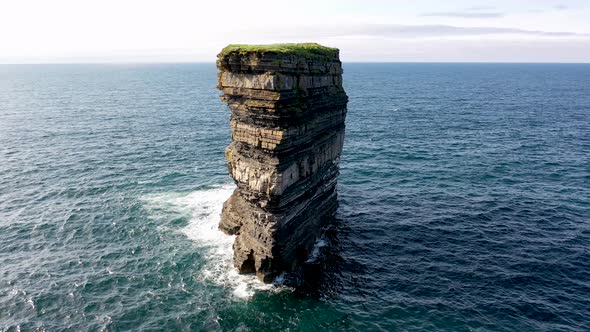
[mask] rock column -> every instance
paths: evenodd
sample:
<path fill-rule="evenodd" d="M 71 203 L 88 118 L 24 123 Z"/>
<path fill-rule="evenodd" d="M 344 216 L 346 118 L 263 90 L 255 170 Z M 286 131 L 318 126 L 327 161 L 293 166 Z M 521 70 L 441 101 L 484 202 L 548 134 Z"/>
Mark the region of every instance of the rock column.
<path fill-rule="evenodd" d="M 263 282 L 269 282 L 282 272 L 294 271 L 307 259 L 327 217 L 333 214 L 337 208 L 336 183 L 344 136 L 347 97 L 342 86 L 342 70 L 337 49 L 328 48 L 315 44 L 286 44 L 264 46 L 230 45 L 218 55 L 218 87 L 222 92 L 221 100 L 226 102 L 231 110 L 232 143 L 226 149 L 228 169 L 238 188 L 224 204 L 219 228 L 225 232 L 237 235 L 233 248 L 235 266 L 241 273 L 255 273 Z"/>

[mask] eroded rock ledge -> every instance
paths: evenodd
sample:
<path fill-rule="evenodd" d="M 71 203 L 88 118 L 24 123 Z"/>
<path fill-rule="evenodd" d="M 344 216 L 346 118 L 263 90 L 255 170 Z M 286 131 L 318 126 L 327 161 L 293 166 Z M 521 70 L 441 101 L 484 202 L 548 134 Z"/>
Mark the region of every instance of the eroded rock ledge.
<path fill-rule="evenodd" d="M 338 173 L 338 164 L 343 145 L 347 98 L 342 86 L 342 70 L 337 49 L 324 47 L 317 44 L 280 44 L 276 45 L 229 45 L 218 55 L 217 66 L 220 71 L 218 88 L 222 91 L 221 99 L 226 102 L 231 110 L 232 143 L 225 149 L 229 172 L 235 181 L 237 188 L 231 197 L 225 202 L 219 227 L 226 233 L 237 235 L 234 245 L 234 264 L 241 273 L 254 273 L 265 282 L 271 282 L 279 273 L 294 271 L 307 259 L 326 219 L 335 212 L 337 205 L 335 186 Z"/>

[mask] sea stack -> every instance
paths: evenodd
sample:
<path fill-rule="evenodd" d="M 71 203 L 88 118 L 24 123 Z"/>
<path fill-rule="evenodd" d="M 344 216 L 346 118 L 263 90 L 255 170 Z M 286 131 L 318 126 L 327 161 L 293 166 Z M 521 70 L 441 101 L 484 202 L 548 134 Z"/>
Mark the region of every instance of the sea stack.
<path fill-rule="evenodd" d="M 338 49 L 326 47 L 313 43 L 301 44 L 247 45 L 231 45 L 223 49 L 217 58 L 218 76 L 218 87 L 222 92 L 221 98 L 231 109 L 230 123 L 232 132 L 232 142 L 225 151 L 229 172 L 238 187 L 224 204 L 219 228 L 227 234 L 235 234 L 234 253 L 234 264 L 241 273 L 255 273 L 263 282 L 270 282 L 283 272 L 294 272 L 306 261 L 327 220 L 333 215 L 337 207 L 336 183 L 344 137 L 347 96 L 342 86 L 342 71 Z"/>

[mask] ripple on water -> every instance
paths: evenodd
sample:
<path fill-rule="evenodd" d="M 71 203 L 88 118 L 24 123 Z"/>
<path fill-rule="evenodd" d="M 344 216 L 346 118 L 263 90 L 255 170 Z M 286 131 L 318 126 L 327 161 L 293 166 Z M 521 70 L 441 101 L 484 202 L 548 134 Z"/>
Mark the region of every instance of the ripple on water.
<path fill-rule="evenodd" d="M 589 331 L 590 216 L 590 120 L 590 65 L 513 64 L 344 64 L 344 84 L 350 99 L 339 187 L 339 207 L 336 219 L 316 248 L 323 261 L 304 290 L 262 285 L 253 277 L 237 275 L 231 267 L 231 238 L 216 230 L 222 201 L 231 194 L 232 186 L 219 185 L 229 181 L 223 152 L 230 139 L 227 108 L 218 101 L 215 64 L 141 65 L 0 66 L 0 329 L 31 331 L 224 330 L 306 330 L 501 331 Z"/>

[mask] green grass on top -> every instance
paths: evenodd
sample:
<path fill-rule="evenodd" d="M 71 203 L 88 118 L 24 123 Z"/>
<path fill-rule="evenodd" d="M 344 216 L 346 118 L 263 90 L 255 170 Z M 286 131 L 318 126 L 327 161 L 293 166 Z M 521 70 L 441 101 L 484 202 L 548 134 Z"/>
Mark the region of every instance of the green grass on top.
<path fill-rule="evenodd" d="M 223 49 L 219 55 L 220 58 L 230 53 L 235 52 L 239 54 L 272 52 L 273 53 L 289 53 L 310 58 L 333 58 L 337 56 L 339 51 L 337 48 L 326 47 L 316 43 L 286 43 L 282 44 L 251 45 L 245 44 L 230 44 Z"/>

